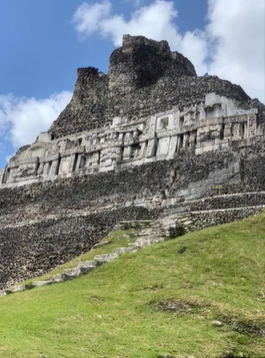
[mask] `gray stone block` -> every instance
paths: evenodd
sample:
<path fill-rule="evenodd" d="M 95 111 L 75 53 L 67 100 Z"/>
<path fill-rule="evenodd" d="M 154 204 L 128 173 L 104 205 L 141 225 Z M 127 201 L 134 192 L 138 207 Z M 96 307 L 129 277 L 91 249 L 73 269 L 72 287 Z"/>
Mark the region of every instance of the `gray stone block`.
<path fill-rule="evenodd" d="M 62 277 L 63 281 L 65 281 L 71 279 L 77 278 L 80 274 L 80 270 L 77 266 L 76 268 L 67 269 L 63 270 Z"/>
<path fill-rule="evenodd" d="M 51 281 L 33 281 L 32 283 L 32 287 L 40 287 L 44 286 L 49 285 L 53 282 Z"/>
<path fill-rule="evenodd" d="M 62 275 L 60 274 L 55 274 L 57 275 L 53 275 L 49 277 L 48 276 L 48 281 L 52 283 L 58 283 L 63 281 Z"/>
<path fill-rule="evenodd" d="M 77 268 L 80 272 L 80 274 L 85 274 L 91 271 L 98 266 L 98 262 L 96 261 L 83 261 L 78 264 Z"/>
<path fill-rule="evenodd" d="M 11 290 L 12 293 L 20 292 L 24 291 L 28 289 L 27 285 L 17 285 L 19 286 L 14 286 Z"/>
<path fill-rule="evenodd" d="M 0 293 L 0 298 L 6 296 L 6 291 L 5 290 L 1 290 Z"/>
<path fill-rule="evenodd" d="M 98 263 L 103 263 L 110 262 L 117 258 L 119 255 L 116 253 L 112 253 L 114 254 L 106 254 L 98 255 L 94 257 L 95 261 L 100 262 Z"/>

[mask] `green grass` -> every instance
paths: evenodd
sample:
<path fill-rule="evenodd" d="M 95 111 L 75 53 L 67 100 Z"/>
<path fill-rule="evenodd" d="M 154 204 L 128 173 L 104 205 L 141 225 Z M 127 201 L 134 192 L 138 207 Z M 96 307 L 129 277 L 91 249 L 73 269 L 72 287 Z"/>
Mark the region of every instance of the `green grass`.
<path fill-rule="evenodd" d="M 48 358 L 73 357 L 114 358 L 156 358 L 167 353 L 174 357 L 192 355 L 196 358 L 218 358 L 222 352 L 233 349 L 251 358 L 265 357 L 265 340 L 255 335 L 250 335 L 234 330 L 229 324 L 219 328 L 212 326 L 212 321 L 217 319 L 227 321 L 233 318 L 238 322 L 260 326 L 265 326 L 265 213 L 258 216 L 228 225 L 210 228 L 185 235 L 179 238 L 143 249 L 136 253 L 123 255 L 116 260 L 100 267 L 91 273 L 75 280 L 10 295 L 0 299 L 0 357 L 29 358 L 36 358 L 42 355 Z M 158 303 L 167 301 L 188 304 L 195 308 L 190 311 L 176 312 L 160 310 Z M 112 245 L 121 244 L 123 233 L 119 233 L 116 242 L 114 233 Z M 186 251 L 182 256 L 175 252 L 183 245 L 188 246 Z M 114 248 L 108 245 L 99 249 L 109 253 Z M 86 259 L 91 259 L 88 252 Z"/>

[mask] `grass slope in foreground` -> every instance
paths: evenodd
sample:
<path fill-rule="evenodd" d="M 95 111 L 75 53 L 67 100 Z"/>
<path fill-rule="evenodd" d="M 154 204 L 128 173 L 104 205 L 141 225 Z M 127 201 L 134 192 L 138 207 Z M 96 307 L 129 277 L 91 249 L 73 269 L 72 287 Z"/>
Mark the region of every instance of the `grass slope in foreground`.
<path fill-rule="evenodd" d="M 228 351 L 238 352 L 226 357 L 239 357 L 256 358 L 265 357 L 265 342 L 264 338 L 265 322 L 265 285 L 264 281 L 265 261 L 265 213 L 258 216 L 231 224 L 202 230 L 159 244 L 143 249 L 136 253 L 123 255 L 111 263 L 105 264 L 87 275 L 74 280 L 7 296 L 0 300 L 0 357 L 31 358 L 89 357 L 156 358 L 168 354 L 173 357 L 192 355 L 196 358 L 215 358 Z M 177 250 L 184 244 L 188 248 L 183 255 L 177 254 Z M 221 328 L 213 325 L 213 320 L 219 320 L 225 323 Z"/>

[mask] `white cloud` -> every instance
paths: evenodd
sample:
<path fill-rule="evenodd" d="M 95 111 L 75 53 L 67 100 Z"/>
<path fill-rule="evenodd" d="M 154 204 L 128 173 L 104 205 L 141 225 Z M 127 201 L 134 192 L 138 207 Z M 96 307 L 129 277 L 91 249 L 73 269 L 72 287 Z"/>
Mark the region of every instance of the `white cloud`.
<path fill-rule="evenodd" d="M 245 0 L 242 6 L 242 0 L 208 0 L 208 23 L 205 29 L 198 30 L 181 34 L 177 26 L 177 18 L 178 14 L 173 1 L 157 0 L 148 6 L 143 6 L 131 14 L 130 20 L 126 20 L 123 15 L 112 14 L 111 1 L 89 5 L 85 3 L 78 8 L 73 17 L 77 32 L 82 36 L 86 37 L 96 33 L 103 37 L 110 38 L 115 46 L 121 46 L 122 34 L 141 35 L 157 40 L 167 40 L 173 50 L 181 52 L 193 62 L 199 75 L 203 75 L 206 71 L 241 85 L 251 97 L 256 97 L 265 102 L 265 76 L 264 72 L 265 62 L 265 2 L 261 0 Z"/>
<path fill-rule="evenodd" d="M 33 142 L 41 131 L 46 131 L 52 123 L 69 102 L 72 95 L 70 92 L 64 91 L 60 93 L 52 95 L 50 98 L 38 100 L 34 98 L 17 98 L 12 95 L 4 96 L 0 96 L 0 125 L 5 128 L 8 128 L 8 133 L 6 134 L 10 139 L 15 150 L 21 146 L 22 146 Z"/>
<path fill-rule="evenodd" d="M 207 69 L 204 60 L 203 54 L 205 53 L 207 45 L 204 33 L 201 31 L 187 32 L 184 36 L 180 34 L 176 25 L 176 20 L 178 13 L 174 6 L 174 2 L 170 1 L 158 0 L 148 6 L 144 6 L 132 13 L 131 17 L 127 22 L 123 15 L 111 15 L 111 5 L 110 1 L 106 1 L 101 4 L 96 2 L 94 5 L 82 5 L 78 8 L 73 17 L 73 21 L 76 29 L 79 34 L 84 37 L 96 33 L 103 37 L 109 37 L 116 47 L 122 45 L 122 38 L 123 34 L 138 35 L 142 35 L 159 41 L 166 39 L 169 43 L 172 49 L 177 49 L 192 60 L 199 73 L 205 73 Z M 95 16 L 98 21 L 91 20 Z"/>
<path fill-rule="evenodd" d="M 260 0 L 244 0 L 244 5 L 242 5 L 242 0 L 209 0 L 209 14 L 208 12 L 209 24 L 206 30 L 210 38 L 215 40 L 215 44 L 211 49 L 212 62 L 210 66 L 210 71 L 221 77 L 240 84 L 252 97 L 259 97 L 264 103 L 265 99 L 265 73 L 264 69 L 265 65 L 265 2 Z"/>
<path fill-rule="evenodd" d="M 173 22 L 177 16 L 177 12 L 174 8 L 173 2 L 161 1 L 159 0 L 148 6 L 144 6 L 132 13 L 130 21 L 126 21 L 123 15 L 111 15 L 111 1 L 105 1 L 101 4 L 96 2 L 94 5 L 83 4 L 78 8 L 73 17 L 73 21 L 79 34 L 86 36 L 95 32 L 105 37 L 110 37 L 115 46 L 120 46 L 122 42 L 122 38 L 123 34 L 128 33 L 132 35 L 141 35 L 159 40 L 166 36 L 169 42 L 172 41 L 176 44 L 180 44 L 181 38 Z M 91 20 L 94 15 L 97 21 Z"/>
<path fill-rule="evenodd" d="M 98 3 L 91 5 L 84 3 L 78 8 L 73 17 L 73 20 L 76 24 L 76 28 L 79 33 L 85 36 L 87 36 L 98 30 L 98 26 L 104 19 L 110 15 L 111 5 L 110 1 L 104 1 L 102 4 Z"/>

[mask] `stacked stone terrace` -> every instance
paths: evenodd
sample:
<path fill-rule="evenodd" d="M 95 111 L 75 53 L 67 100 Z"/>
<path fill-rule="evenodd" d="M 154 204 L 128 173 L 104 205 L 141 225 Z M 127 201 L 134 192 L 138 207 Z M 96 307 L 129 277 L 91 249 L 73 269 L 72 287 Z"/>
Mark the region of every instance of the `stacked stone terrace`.
<path fill-rule="evenodd" d="M 79 69 L 73 98 L 48 131 L 40 134 L 34 143 L 20 149 L 0 173 L 0 287 L 46 272 L 60 264 L 89 249 L 100 240 L 122 220 L 157 219 L 165 229 L 176 221 L 181 221 L 187 231 L 207 226 L 236 220 L 259 212 L 265 205 L 265 142 L 264 138 L 265 106 L 258 101 L 250 99 L 241 87 L 213 76 L 198 77 L 191 62 L 179 53 L 171 51 L 166 41 L 158 42 L 141 37 L 133 37 L 126 35 L 123 40 L 123 46 L 112 53 L 107 76 L 94 68 Z"/>

